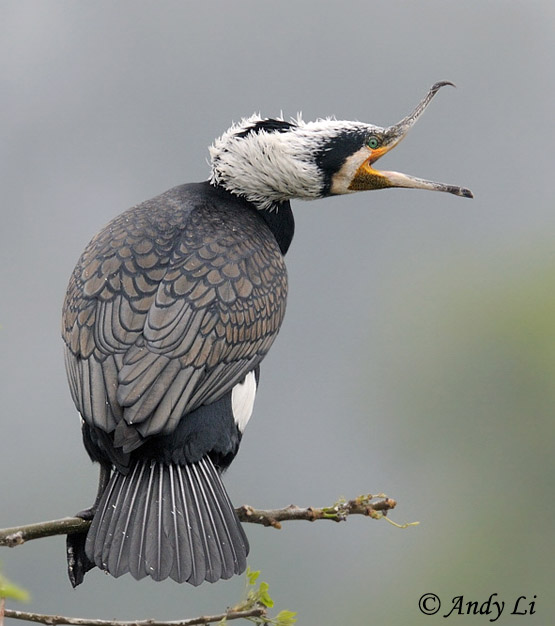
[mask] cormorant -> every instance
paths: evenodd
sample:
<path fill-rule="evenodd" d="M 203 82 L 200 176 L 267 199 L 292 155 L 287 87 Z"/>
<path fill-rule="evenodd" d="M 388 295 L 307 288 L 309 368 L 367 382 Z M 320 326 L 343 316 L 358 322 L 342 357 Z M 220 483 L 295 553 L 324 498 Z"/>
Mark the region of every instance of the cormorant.
<path fill-rule="evenodd" d="M 286 309 L 287 277 L 284 259 L 295 231 L 290 199 L 313 199 L 358 191 L 394 187 L 430 189 L 472 198 L 470 190 L 373 168 L 376 160 L 400 142 L 445 81 L 434 85 L 411 115 L 387 129 L 364 123 L 323 119 L 307 123 L 301 120 L 265 119 L 255 115 L 232 126 L 210 148 L 212 172 L 209 181 L 178 186 L 119 215 L 89 243 L 71 276 L 63 309 L 63 334 L 67 371 L 72 397 L 81 416 L 84 445 L 91 459 L 101 465 L 98 496 L 93 506 L 79 515 L 93 520 L 87 534 L 69 534 L 67 548 L 69 576 L 74 587 L 94 565 L 117 577 L 129 571 L 135 578 L 172 579 L 197 585 L 231 577 L 245 570 L 249 544 L 220 478 L 235 456 L 252 411 L 261 362 L 276 338 Z"/>

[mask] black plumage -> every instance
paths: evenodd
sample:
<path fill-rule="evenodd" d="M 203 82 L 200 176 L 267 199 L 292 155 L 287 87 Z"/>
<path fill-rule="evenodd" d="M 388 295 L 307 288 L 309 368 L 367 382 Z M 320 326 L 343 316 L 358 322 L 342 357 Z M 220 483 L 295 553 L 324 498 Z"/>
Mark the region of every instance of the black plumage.
<path fill-rule="evenodd" d="M 86 550 L 90 559 L 117 577 L 129 571 L 137 580 L 150 575 L 155 581 L 170 577 L 178 582 L 188 582 L 197 586 L 205 580 L 213 582 L 245 570 L 248 542 L 210 456 L 204 456 L 196 463 L 168 463 L 146 457 L 136 461 L 127 474 L 115 472 L 105 490 L 87 537 Z"/>
<path fill-rule="evenodd" d="M 149 575 L 158 581 L 167 577 L 196 584 L 226 578 L 245 569 L 248 542 L 219 477 L 236 454 L 242 436 L 233 415 L 231 396 L 233 387 L 255 370 L 276 337 L 285 311 L 287 278 L 283 257 L 292 237 L 293 223 L 288 203 L 280 207 L 281 220 L 257 210 L 252 204 L 208 183 L 179 186 L 118 216 L 93 239 L 81 257 L 70 280 L 63 311 L 63 335 L 66 346 L 66 363 L 72 396 L 83 419 L 84 442 L 90 457 L 102 465 L 106 474 L 114 469 L 108 484 L 102 486 L 86 542 L 80 536 L 69 537 L 70 575 L 74 584 L 80 583 L 86 570 L 95 565 L 117 576 L 129 571 L 137 578 Z"/>
<path fill-rule="evenodd" d="M 472 198 L 468 189 L 374 168 L 374 163 L 404 137 L 445 82 L 434 84 L 412 114 L 387 129 L 368 124 L 329 119 L 310 122 L 263 119 L 255 115 L 229 128 L 210 148 L 212 173 L 209 182 L 179 186 L 118 216 L 92 240 L 79 261 L 70 280 L 63 311 L 63 335 L 66 346 L 66 365 L 72 396 L 83 421 L 83 440 L 90 457 L 102 466 L 95 505 L 80 515 L 93 519 L 88 534 L 68 535 L 67 547 L 69 576 L 75 586 L 94 565 L 116 576 L 129 572 L 137 578 L 171 579 L 197 584 L 229 577 L 245 570 L 248 542 L 219 477 L 235 457 L 254 402 L 260 364 L 277 335 L 285 312 L 288 280 L 283 258 L 293 238 L 294 222 L 289 202 L 293 198 L 309 199 L 389 187 L 428 189 Z"/>

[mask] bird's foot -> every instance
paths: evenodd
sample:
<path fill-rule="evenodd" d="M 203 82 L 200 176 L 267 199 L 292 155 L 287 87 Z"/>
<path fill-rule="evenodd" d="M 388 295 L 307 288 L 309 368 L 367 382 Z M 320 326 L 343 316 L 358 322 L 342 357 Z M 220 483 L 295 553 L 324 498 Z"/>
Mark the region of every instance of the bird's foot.
<path fill-rule="evenodd" d="M 66 548 L 68 571 L 68 575 L 71 583 L 74 588 L 83 582 L 85 574 L 90 570 L 96 566 L 86 555 L 85 548 L 87 532 L 76 533 L 68 534 L 66 538 Z M 75 516 L 87 521 L 92 521 L 97 508 L 94 504 L 93 506 L 77 513 Z"/>
<path fill-rule="evenodd" d="M 97 509 L 96 502 L 95 505 L 94 505 L 75 514 L 74 517 L 77 517 L 82 519 L 86 521 L 92 521 L 92 520 Z"/>

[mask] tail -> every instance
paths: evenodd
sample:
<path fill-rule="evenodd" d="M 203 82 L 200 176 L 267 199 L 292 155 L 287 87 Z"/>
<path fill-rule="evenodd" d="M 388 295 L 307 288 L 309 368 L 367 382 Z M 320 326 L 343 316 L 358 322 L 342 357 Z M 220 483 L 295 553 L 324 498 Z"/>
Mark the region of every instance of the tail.
<path fill-rule="evenodd" d="M 87 535 L 86 556 L 99 567 L 117 578 L 128 571 L 136 580 L 148 576 L 159 581 L 170 577 L 178 582 L 188 582 L 196 586 L 205 581 L 214 582 L 244 572 L 249 548 L 248 541 L 215 467 L 209 457 L 203 457 L 198 463 L 182 466 L 150 460 L 138 460 L 127 475 L 114 472 L 101 500 Z"/>

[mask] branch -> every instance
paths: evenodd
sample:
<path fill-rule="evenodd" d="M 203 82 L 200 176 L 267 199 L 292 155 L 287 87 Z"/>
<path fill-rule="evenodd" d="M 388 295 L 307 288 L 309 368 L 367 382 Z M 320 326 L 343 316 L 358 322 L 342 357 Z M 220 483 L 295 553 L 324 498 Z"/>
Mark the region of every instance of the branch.
<path fill-rule="evenodd" d="M 296 520 L 314 521 L 324 519 L 340 522 L 345 520 L 351 515 L 362 515 L 375 519 L 387 519 L 387 512 L 396 507 L 396 501 L 387 497 L 383 493 L 376 496 L 369 494 L 350 500 L 340 500 L 331 506 L 319 508 L 309 507 L 303 508 L 293 505 L 280 509 L 260 510 L 244 504 L 235 511 L 242 522 L 254 523 L 281 529 L 281 522 Z M 251 591 L 245 602 L 219 615 L 199 617 L 173 621 L 158 621 L 153 619 L 125 621 L 77 618 L 26 612 L 6 609 L 0 604 L 0 626 L 4 617 L 35 622 L 52 626 L 63 624 L 74 626 L 192 626 L 239 619 L 249 619 L 259 624 L 267 623 L 265 603 Z M 33 539 L 51 536 L 86 532 L 91 522 L 77 517 L 67 517 L 62 519 L 9 528 L 0 529 L 0 546 L 14 547 Z M 262 591 L 263 582 L 257 593 L 267 596 L 267 587 Z M 248 581 L 252 587 L 257 576 Z M 288 615 L 291 619 L 294 614 L 286 611 Z"/>
<path fill-rule="evenodd" d="M 208 616 L 202 616 L 190 619 L 171 621 L 160 621 L 152 619 L 142 620 L 122 621 L 94 619 L 66 617 L 57 615 L 49 615 L 25 612 L 15 610 L 5 609 L 5 617 L 40 623 L 50 625 L 66 624 L 74 626 L 190 626 L 214 623 L 224 620 L 228 621 L 245 618 L 263 618 L 266 614 L 266 609 L 262 607 L 256 607 L 246 610 L 232 610 L 218 615 Z"/>
<path fill-rule="evenodd" d="M 70 534 L 78 532 L 83 532 L 87 530 L 91 522 L 77 517 L 67 517 L 61 519 L 19 526 L 10 528 L 0 529 L 0 546 L 14 547 L 20 545 L 29 540 L 45 537 L 63 534 Z"/>
<path fill-rule="evenodd" d="M 396 507 L 396 501 L 382 494 L 375 496 L 368 494 L 348 501 L 342 500 L 329 507 L 317 508 L 310 507 L 304 508 L 293 505 L 280 509 L 266 510 L 258 510 L 248 505 L 244 505 L 236 509 L 240 521 L 270 526 L 279 529 L 282 521 L 302 520 L 311 522 L 322 519 L 326 519 L 337 522 L 346 521 L 349 515 L 362 515 L 377 519 L 381 519 L 386 516 L 387 512 Z"/>
<path fill-rule="evenodd" d="M 314 521 L 320 519 L 326 519 L 338 522 L 346 520 L 349 515 L 362 515 L 377 519 L 384 518 L 389 510 L 395 508 L 397 502 L 381 494 L 377 496 L 369 494 L 347 501 L 340 501 L 329 507 L 317 508 L 309 507 L 303 508 L 293 505 L 280 509 L 264 510 L 256 509 L 248 505 L 241 506 L 236 511 L 240 521 L 247 523 L 254 523 L 281 529 L 281 521 L 299 520 Z M 90 521 L 75 517 L 67 517 L 61 519 L 9 528 L 0 529 L 0 546 L 15 547 L 31 540 L 51 536 L 85 532 L 90 525 Z"/>

